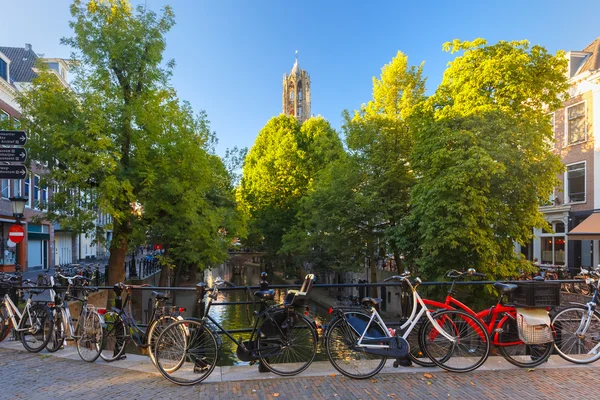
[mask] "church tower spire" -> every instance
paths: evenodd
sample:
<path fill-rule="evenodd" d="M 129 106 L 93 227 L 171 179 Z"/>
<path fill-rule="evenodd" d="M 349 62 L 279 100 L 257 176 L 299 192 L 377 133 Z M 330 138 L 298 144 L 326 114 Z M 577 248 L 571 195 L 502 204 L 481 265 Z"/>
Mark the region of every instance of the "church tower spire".
<path fill-rule="evenodd" d="M 284 74 L 283 79 L 283 87 L 282 112 L 287 115 L 292 115 L 296 117 L 299 122 L 303 122 L 309 118 L 311 114 L 310 78 L 307 72 L 299 67 L 298 60 L 298 51 L 296 51 L 296 59 L 290 74 Z"/>

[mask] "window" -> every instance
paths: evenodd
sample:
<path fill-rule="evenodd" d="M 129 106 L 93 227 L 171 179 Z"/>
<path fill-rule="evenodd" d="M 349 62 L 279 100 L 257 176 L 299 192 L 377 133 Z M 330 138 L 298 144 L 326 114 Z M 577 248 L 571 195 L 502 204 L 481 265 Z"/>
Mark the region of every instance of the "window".
<path fill-rule="evenodd" d="M 4 111 L 0 109 L 0 122 L 4 121 L 9 119 L 9 114 Z"/>
<path fill-rule="evenodd" d="M 1 194 L 3 198 L 9 198 L 10 196 L 9 190 L 10 188 L 10 180 L 6 179 L 2 179 L 1 182 Z"/>
<path fill-rule="evenodd" d="M 42 201 L 42 208 L 47 209 L 47 195 L 48 189 L 46 186 L 42 188 L 41 203 Z"/>
<path fill-rule="evenodd" d="M 15 196 L 20 196 L 21 194 L 21 180 L 15 179 L 13 179 L 12 182 L 12 195 Z"/>
<path fill-rule="evenodd" d="M 40 177 L 36 175 L 34 177 L 33 198 L 34 203 L 33 203 L 35 208 L 39 208 L 39 204 L 41 196 Z"/>
<path fill-rule="evenodd" d="M 14 128 L 18 130 L 19 129 L 21 128 L 21 124 L 19 120 L 15 118 L 13 119 L 14 121 Z"/>
<path fill-rule="evenodd" d="M 294 99 L 294 91 L 292 91 L 294 90 L 290 91 L 290 95 L 289 96 L 291 101 L 295 100 Z"/>
<path fill-rule="evenodd" d="M 30 190 L 30 175 L 27 175 L 27 176 L 24 182 L 24 188 L 23 195 L 28 198 L 28 201 L 26 205 L 29 207 L 31 207 L 32 195 L 31 197 Z"/>
<path fill-rule="evenodd" d="M 566 178 L 567 185 L 568 203 L 585 202 L 585 162 L 575 164 L 569 165 L 567 167 L 567 180 Z"/>
<path fill-rule="evenodd" d="M 585 108 L 585 101 L 576 105 L 567 108 L 567 119 L 568 143 L 572 144 L 584 141 L 586 133 Z"/>
<path fill-rule="evenodd" d="M 302 101 L 303 97 L 303 93 L 302 89 L 299 89 L 298 94 L 298 100 L 301 101 Z"/>
<path fill-rule="evenodd" d="M 555 233 L 554 234 L 543 232 L 541 236 L 541 264 L 560 265 L 565 265 L 565 238 L 564 234 L 565 230 L 565 224 L 562 222 L 555 221 L 557 222 L 550 223 Z"/>
<path fill-rule="evenodd" d="M 303 114 L 302 115 L 303 109 L 302 111 L 302 106 L 299 106 L 298 109 L 298 116 L 302 116 Z"/>
<path fill-rule="evenodd" d="M 0 78 L 5 79 L 3 80 L 8 81 L 8 66 L 5 60 L 4 60 L 0 58 Z"/>

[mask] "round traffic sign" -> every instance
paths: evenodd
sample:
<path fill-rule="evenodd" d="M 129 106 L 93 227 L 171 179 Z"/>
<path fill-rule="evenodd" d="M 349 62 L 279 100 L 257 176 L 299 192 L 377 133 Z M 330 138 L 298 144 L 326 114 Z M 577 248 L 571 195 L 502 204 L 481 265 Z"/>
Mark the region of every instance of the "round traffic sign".
<path fill-rule="evenodd" d="M 8 235 L 10 240 L 15 243 L 18 243 L 22 241 L 24 237 L 24 229 L 19 225 L 13 225 L 9 228 L 9 232 Z"/>

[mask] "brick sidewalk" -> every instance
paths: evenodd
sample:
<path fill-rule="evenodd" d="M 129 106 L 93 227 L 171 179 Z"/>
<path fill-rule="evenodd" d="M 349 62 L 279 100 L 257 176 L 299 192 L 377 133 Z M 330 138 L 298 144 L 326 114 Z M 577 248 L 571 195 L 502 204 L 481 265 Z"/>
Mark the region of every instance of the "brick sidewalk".
<path fill-rule="evenodd" d="M 339 375 L 332 376 L 200 384 L 192 387 L 177 386 L 154 374 L 133 371 L 98 363 L 90 364 L 77 360 L 71 360 L 40 354 L 32 354 L 0 348 L 0 399 L 47 399 L 51 398 L 72 399 L 174 399 L 178 398 L 219 399 L 387 399 L 446 399 L 450 398 L 471 399 L 557 399 L 590 397 L 600 383 L 600 376 L 594 373 L 595 369 L 579 368 L 542 369 L 531 371 L 513 369 L 500 371 L 477 371 L 466 374 L 454 374 L 443 372 L 432 372 L 432 378 L 425 378 L 421 369 L 418 373 L 380 374 L 373 379 L 361 380 L 351 380 Z"/>

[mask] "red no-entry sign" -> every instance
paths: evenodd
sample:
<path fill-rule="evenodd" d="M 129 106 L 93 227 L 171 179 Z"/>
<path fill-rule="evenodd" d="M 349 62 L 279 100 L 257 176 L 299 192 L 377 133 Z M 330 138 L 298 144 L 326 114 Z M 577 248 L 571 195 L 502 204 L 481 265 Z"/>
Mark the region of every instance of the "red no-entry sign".
<path fill-rule="evenodd" d="M 8 235 L 10 240 L 15 243 L 19 243 L 23 240 L 24 236 L 24 229 L 19 225 L 13 225 L 9 228 L 9 232 Z"/>

